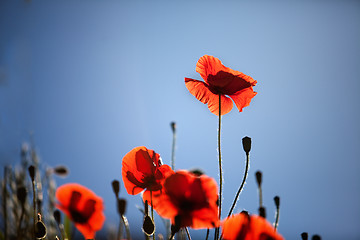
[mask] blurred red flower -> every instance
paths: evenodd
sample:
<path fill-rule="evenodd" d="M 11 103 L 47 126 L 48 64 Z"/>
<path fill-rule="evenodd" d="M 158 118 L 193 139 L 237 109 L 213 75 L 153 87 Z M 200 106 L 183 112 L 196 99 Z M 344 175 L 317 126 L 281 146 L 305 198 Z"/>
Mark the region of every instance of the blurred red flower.
<path fill-rule="evenodd" d="M 57 207 L 62 211 L 72 220 L 76 227 L 83 235 L 87 239 L 92 239 L 95 237 L 95 233 L 102 228 L 105 218 L 103 211 L 104 207 L 102 198 L 99 197 L 89 189 L 79 184 L 74 183 L 70 183 L 61 186 L 57 188 L 56 193 L 56 197 L 58 201 Z"/>
<path fill-rule="evenodd" d="M 161 183 L 166 177 L 174 172 L 168 165 L 163 165 L 159 154 L 155 153 L 155 150 L 150 150 L 143 146 L 133 149 L 123 157 L 122 162 L 122 176 L 125 187 L 128 193 L 132 195 L 135 195 L 146 189 L 144 196 L 150 193 L 150 191 L 160 191 L 162 187 Z"/>
<path fill-rule="evenodd" d="M 217 185 L 214 179 L 204 175 L 198 176 L 186 171 L 176 171 L 173 175 L 166 178 L 163 185 L 164 189 L 163 194 L 154 196 L 153 201 L 154 208 L 160 216 L 171 219 L 173 225 L 175 225 L 175 216 L 179 220 L 179 228 L 190 226 L 195 229 L 219 227 L 220 223 L 218 217 L 218 208 L 217 204 L 218 194 Z"/>
<path fill-rule="evenodd" d="M 233 104 L 231 100 L 224 95 L 228 95 L 235 103 L 239 111 L 241 112 L 243 108 L 249 105 L 252 99 L 257 93 L 253 91 L 252 86 L 255 86 L 257 82 L 253 78 L 242 73 L 231 69 L 224 66 L 219 59 L 208 55 L 203 55 L 198 61 L 196 65 L 196 70 L 206 82 L 196 80 L 189 78 L 185 78 L 185 83 L 187 88 L 193 96 L 194 95 L 201 102 L 208 105 L 209 110 L 214 114 L 219 115 L 219 94 L 221 94 L 221 116 L 231 111 Z"/>
<path fill-rule="evenodd" d="M 259 216 L 253 215 L 251 216 L 246 213 L 238 213 L 240 214 L 233 215 L 229 217 L 222 222 L 222 238 L 225 240 L 282 240 L 284 239 L 281 235 L 277 233 L 274 227 L 264 218 Z"/>

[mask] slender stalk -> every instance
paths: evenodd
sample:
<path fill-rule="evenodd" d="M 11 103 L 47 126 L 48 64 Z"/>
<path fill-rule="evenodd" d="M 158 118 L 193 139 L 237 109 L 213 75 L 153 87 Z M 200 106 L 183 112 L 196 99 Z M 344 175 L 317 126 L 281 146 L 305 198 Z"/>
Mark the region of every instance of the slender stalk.
<path fill-rule="evenodd" d="M 174 171 L 175 169 L 175 154 L 176 138 L 176 124 L 177 123 L 173 122 L 171 124 L 173 134 L 172 147 L 171 163 L 171 167 Z"/>
<path fill-rule="evenodd" d="M 246 179 L 248 174 L 249 162 L 249 153 L 247 153 L 246 156 L 246 166 L 244 176 L 241 184 L 239 188 L 237 193 L 230 210 L 228 214 L 228 218 L 231 215 L 234 208 L 238 199 L 239 195 L 241 192 L 245 184 Z"/>
<path fill-rule="evenodd" d="M 185 227 L 186 232 L 188 239 L 189 240 L 191 240 L 191 237 L 189 231 L 187 227 Z"/>
<path fill-rule="evenodd" d="M 218 130 L 218 152 L 219 170 L 219 211 L 219 220 L 221 220 L 222 202 L 222 183 L 223 179 L 222 174 L 222 168 L 221 149 L 221 94 L 219 94 L 219 105 Z M 215 231 L 215 239 L 219 239 L 219 228 L 216 228 Z"/>
<path fill-rule="evenodd" d="M 170 237 L 169 240 L 172 240 L 175 234 L 175 232 L 173 232 Z"/>
<path fill-rule="evenodd" d="M 122 236 L 123 236 L 122 225 L 121 221 L 120 220 L 119 224 L 117 238 L 117 240 L 121 240 Z M 119 213 L 121 220 L 122 218 L 122 217 Z"/>
<path fill-rule="evenodd" d="M 152 190 L 150 190 L 150 194 L 151 206 L 151 217 L 154 224 L 155 226 L 154 216 L 153 205 L 152 194 Z M 155 240 L 155 230 L 154 228 L 153 239 L 154 240 Z"/>
<path fill-rule="evenodd" d="M 36 217 L 37 219 L 36 212 L 36 199 L 35 186 L 35 182 L 36 181 L 32 180 L 33 196 L 33 225 L 34 223 L 33 230 L 34 237 L 36 233 Z"/>
<path fill-rule="evenodd" d="M 121 217 L 125 227 L 127 240 L 131 240 L 130 231 L 129 224 L 127 218 L 123 215 L 121 215 Z"/>
<path fill-rule="evenodd" d="M 7 240 L 8 240 L 7 233 L 7 194 L 7 167 L 4 167 L 4 174 L 3 191 L 3 205 L 4 223 L 4 239 Z"/>
<path fill-rule="evenodd" d="M 275 230 L 277 230 L 279 221 L 279 211 L 280 211 L 278 207 L 276 213 L 276 218 L 274 226 Z"/>
<path fill-rule="evenodd" d="M 206 239 L 204 240 L 208 240 L 210 230 L 208 228 L 206 234 Z"/>
<path fill-rule="evenodd" d="M 24 204 L 22 204 L 20 219 L 18 223 L 17 231 L 18 237 L 18 239 L 22 239 L 22 237 L 21 224 L 23 219 L 25 207 L 24 208 Z"/>

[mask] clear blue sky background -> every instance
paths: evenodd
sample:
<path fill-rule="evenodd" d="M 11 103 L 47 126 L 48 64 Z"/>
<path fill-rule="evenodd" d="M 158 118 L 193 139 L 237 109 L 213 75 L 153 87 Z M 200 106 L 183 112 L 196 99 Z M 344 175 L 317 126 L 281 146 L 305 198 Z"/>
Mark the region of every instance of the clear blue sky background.
<path fill-rule="evenodd" d="M 257 213 L 258 199 L 254 173 L 260 169 L 264 174 L 264 203 L 267 207 L 268 219 L 272 223 L 275 211 L 272 198 L 276 195 L 281 196 L 281 213 L 279 231 L 288 239 L 300 239 L 300 232 L 318 233 L 325 239 L 360 239 L 360 104 L 360 2 L 344 0 L 334 1 L 189 1 L 49 1 L 45 3 L 37 1 L 0 0 L 0 166 L 19 163 L 18 155 L 21 143 L 29 140 L 31 131 L 43 163 L 52 166 L 65 163 L 71 170 L 69 178 L 57 179 L 57 183 L 77 182 L 90 188 L 104 199 L 106 206 L 106 227 L 117 226 L 118 220 L 115 210 L 115 200 L 109 183 L 114 179 L 121 179 L 121 161 L 123 156 L 134 147 L 144 145 L 160 153 L 165 164 L 170 162 L 172 137 L 169 124 L 176 120 L 178 127 L 176 169 L 202 168 L 208 175 L 218 179 L 217 158 L 217 117 L 188 92 L 184 84 L 184 77 L 202 79 L 195 71 L 196 62 L 202 55 L 209 54 L 220 58 L 224 65 L 251 76 L 259 82 L 254 89 L 258 94 L 241 114 L 235 109 L 223 117 L 222 145 L 224 173 L 224 217 L 230 206 L 243 175 L 245 159 L 240 139 L 247 135 L 253 140 L 249 178 L 237 205 L 236 212 L 245 209 L 252 213 Z M 122 184 L 121 196 L 128 199 L 128 216 L 133 233 L 139 232 L 141 215 L 134 205 L 140 203 L 140 196 L 128 196 Z M 205 236 L 192 232 L 196 239 Z"/>

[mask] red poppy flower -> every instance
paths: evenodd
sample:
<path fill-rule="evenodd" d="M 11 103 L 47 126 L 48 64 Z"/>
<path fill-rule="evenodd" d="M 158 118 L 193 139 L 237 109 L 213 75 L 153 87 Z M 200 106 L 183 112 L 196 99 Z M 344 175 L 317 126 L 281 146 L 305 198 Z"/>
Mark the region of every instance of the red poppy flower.
<path fill-rule="evenodd" d="M 56 193 L 56 197 L 59 203 L 57 207 L 62 211 L 72 220 L 76 227 L 83 235 L 87 239 L 94 239 L 96 231 L 101 229 L 105 220 L 105 217 L 103 213 L 104 208 L 102 199 L 99 197 L 89 189 L 79 184 L 74 183 L 70 183 L 61 186 L 57 188 Z"/>
<path fill-rule="evenodd" d="M 193 96 L 194 95 L 201 102 L 208 105 L 209 110 L 214 114 L 219 115 L 219 93 L 221 96 L 221 116 L 231 111 L 233 104 L 231 98 L 235 103 L 239 111 L 241 112 L 243 108 L 249 105 L 252 99 L 257 93 L 253 91 L 252 86 L 255 86 L 257 82 L 253 78 L 242 73 L 231 69 L 224 66 L 219 59 L 209 55 L 205 55 L 199 59 L 196 65 L 196 70 L 201 76 L 205 82 L 200 81 L 189 78 L 185 78 L 185 83 L 187 88 Z M 225 96 L 228 95 L 231 99 Z"/>
<path fill-rule="evenodd" d="M 133 149 L 123 157 L 122 164 L 122 175 L 124 184 L 126 189 L 129 194 L 134 195 L 138 194 L 145 189 L 147 189 L 144 194 L 151 191 L 155 192 L 161 190 L 162 186 L 161 183 L 165 178 L 167 176 L 173 173 L 173 170 L 167 165 L 163 165 L 159 154 L 156 153 L 152 150 L 147 149 L 147 148 L 143 146 L 141 147 L 137 147 Z"/>
<path fill-rule="evenodd" d="M 163 194 L 153 196 L 153 202 L 154 208 L 160 216 L 171 219 L 173 225 L 175 222 L 175 216 L 179 221 L 180 228 L 189 226 L 195 229 L 218 227 L 220 223 L 218 217 L 218 208 L 217 204 L 218 194 L 217 185 L 214 179 L 204 175 L 198 176 L 186 171 L 178 171 L 165 179 L 163 186 Z"/>
<path fill-rule="evenodd" d="M 240 214 L 233 215 L 224 220 L 222 224 L 222 238 L 225 240 L 282 240 L 284 239 L 281 235 L 277 233 L 273 226 L 264 218 L 259 216 L 253 215 L 251 216 L 246 213 L 238 213 Z"/>

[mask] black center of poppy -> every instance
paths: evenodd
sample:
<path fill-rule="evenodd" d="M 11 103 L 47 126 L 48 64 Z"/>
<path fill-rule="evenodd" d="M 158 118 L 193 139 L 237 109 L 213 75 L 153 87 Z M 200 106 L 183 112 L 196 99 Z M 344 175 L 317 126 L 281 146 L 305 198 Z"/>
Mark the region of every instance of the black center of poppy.
<path fill-rule="evenodd" d="M 70 201 L 69 210 L 71 217 L 74 222 L 82 224 L 87 222 L 95 211 L 95 207 L 96 201 L 92 199 L 88 199 L 85 203 L 83 207 L 83 209 L 79 209 L 79 203 L 82 196 L 80 192 L 76 191 L 73 191 L 71 197 Z"/>

